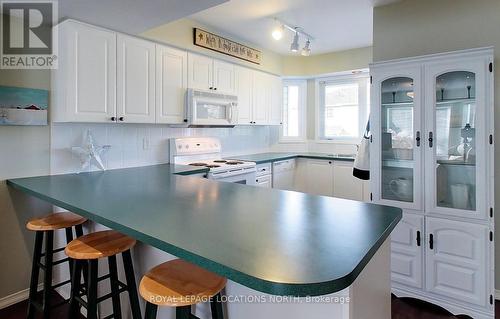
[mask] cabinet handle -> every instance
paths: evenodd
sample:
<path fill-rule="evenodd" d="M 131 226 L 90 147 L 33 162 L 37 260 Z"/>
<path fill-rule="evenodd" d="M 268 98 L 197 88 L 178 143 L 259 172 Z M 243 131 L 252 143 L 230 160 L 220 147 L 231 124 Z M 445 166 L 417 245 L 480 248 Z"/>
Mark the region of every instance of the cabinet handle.
<path fill-rule="evenodd" d="M 416 240 L 417 246 L 421 246 L 421 232 L 419 231 L 417 231 L 416 236 Z"/>
<path fill-rule="evenodd" d="M 258 178 L 257 180 L 256 178 L 256 182 L 259 182 Z"/>
<path fill-rule="evenodd" d="M 124 117 L 119 117 L 119 121 L 124 121 Z"/>
<path fill-rule="evenodd" d="M 429 147 L 432 148 L 433 146 L 433 133 L 431 132 L 429 132 L 428 143 L 429 141 Z"/>
<path fill-rule="evenodd" d="M 215 88 L 214 86 L 213 90 L 217 90 L 216 86 Z"/>
<path fill-rule="evenodd" d="M 430 234 L 429 239 L 429 247 L 432 251 L 433 247 L 433 243 L 434 245 L 433 240 L 434 242 L 433 238 L 433 234 Z"/>
<path fill-rule="evenodd" d="M 209 87 L 210 91 L 211 90 L 215 89 L 213 87 Z"/>
<path fill-rule="evenodd" d="M 420 135 L 420 131 L 417 131 L 416 134 L 416 146 L 419 147 L 420 145 L 421 138 Z"/>
<path fill-rule="evenodd" d="M 327 162 L 330 164 L 332 164 L 332 161 Z"/>
<path fill-rule="evenodd" d="M 111 121 L 116 121 L 116 117 L 112 116 L 114 117 L 111 117 Z"/>

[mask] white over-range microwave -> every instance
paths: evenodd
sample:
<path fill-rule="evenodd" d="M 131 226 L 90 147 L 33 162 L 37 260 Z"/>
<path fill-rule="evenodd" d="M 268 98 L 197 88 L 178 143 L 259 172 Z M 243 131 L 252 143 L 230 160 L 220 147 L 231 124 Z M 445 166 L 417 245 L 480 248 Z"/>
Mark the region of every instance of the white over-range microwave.
<path fill-rule="evenodd" d="M 238 100 L 237 96 L 199 90 L 193 89 L 188 89 L 187 94 L 186 121 L 187 127 L 232 127 L 237 124 L 238 112 L 237 105 Z"/>

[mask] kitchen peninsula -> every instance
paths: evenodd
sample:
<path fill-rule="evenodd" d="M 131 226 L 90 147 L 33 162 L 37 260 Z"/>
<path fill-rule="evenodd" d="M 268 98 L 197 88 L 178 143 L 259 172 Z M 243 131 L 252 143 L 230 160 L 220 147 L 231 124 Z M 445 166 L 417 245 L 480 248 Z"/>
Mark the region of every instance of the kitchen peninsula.
<path fill-rule="evenodd" d="M 324 295 L 349 297 L 349 304 L 297 303 L 293 305 L 227 303 L 228 318 L 244 318 L 268 316 L 295 318 L 303 317 L 305 311 L 316 318 L 370 318 L 384 319 L 390 317 L 390 284 L 389 269 L 390 247 L 388 237 L 401 218 L 401 209 L 391 207 L 329 197 L 215 181 L 182 175 L 202 173 L 203 168 L 166 164 L 160 165 L 86 173 L 35 177 L 8 180 L 9 186 L 85 217 L 95 222 L 135 238 L 148 246 L 152 246 L 228 278 L 227 295 L 273 295 L 302 297 Z M 145 271 L 137 266 L 138 278 Z"/>

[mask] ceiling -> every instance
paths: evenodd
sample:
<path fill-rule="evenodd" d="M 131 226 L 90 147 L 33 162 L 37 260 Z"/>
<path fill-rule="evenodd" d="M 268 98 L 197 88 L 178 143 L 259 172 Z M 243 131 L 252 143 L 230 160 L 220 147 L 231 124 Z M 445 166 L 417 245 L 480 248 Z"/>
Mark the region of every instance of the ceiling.
<path fill-rule="evenodd" d="M 312 54 L 317 54 L 369 46 L 372 46 L 373 18 L 373 7 L 388 4 L 399 0 L 231 0 L 222 4 L 194 14 L 191 18 L 205 24 L 221 30 L 247 42 L 255 44 L 260 47 L 285 55 L 292 55 L 289 49 L 293 36 L 292 32 L 286 32 L 283 38 L 277 42 L 271 36 L 271 32 L 277 25 L 273 18 L 276 17 L 290 25 L 302 27 L 305 31 L 315 38 L 311 45 Z M 305 40 L 301 38 L 300 43 L 302 48 Z"/>
<path fill-rule="evenodd" d="M 71 18 L 131 34 L 137 34 L 143 32 L 148 29 L 188 16 L 200 11 L 225 2 L 229 0 L 140 0 L 58 0 L 59 18 Z"/>

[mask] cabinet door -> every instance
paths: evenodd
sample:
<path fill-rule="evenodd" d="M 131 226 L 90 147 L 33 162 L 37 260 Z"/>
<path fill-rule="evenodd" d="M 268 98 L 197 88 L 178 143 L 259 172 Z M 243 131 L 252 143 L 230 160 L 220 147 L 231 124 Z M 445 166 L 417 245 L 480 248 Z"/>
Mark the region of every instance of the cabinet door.
<path fill-rule="evenodd" d="M 261 72 L 255 71 L 254 75 L 253 88 L 253 101 L 252 116 L 254 124 L 261 125 L 267 125 L 269 121 L 269 112 L 271 100 L 271 91 L 269 77 L 268 75 Z"/>
<path fill-rule="evenodd" d="M 67 87 L 66 98 L 67 121 L 74 122 L 109 122 L 116 114 L 116 33 L 74 22 L 65 22 L 63 26 L 64 32 L 64 41 L 67 45 L 66 59 L 64 65 L 59 65 L 60 70 L 65 67 L 68 71 L 64 80 Z"/>
<path fill-rule="evenodd" d="M 282 125 L 283 96 L 283 86 L 281 78 L 276 76 L 270 76 L 271 88 L 271 94 L 269 122 L 270 125 Z"/>
<path fill-rule="evenodd" d="M 333 170 L 333 196 L 336 197 L 354 200 L 363 201 L 363 185 L 362 181 L 355 177 L 354 177 L 352 173 L 353 169 L 353 162 L 346 162 L 334 161 Z"/>
<path fill-rule="evenodd" d="M 438 213 L 473 218 L 487 218 L 487 190 L 488 180 L 486 171 L 488 148 L 488 128 L 486 116 L 492 116 L 493 112 L 488 107 L 487 90 L 489 90 L 491 73 L 487 71 L 489 59 L 474 58 L 430 64 L 426 66 L 426 99 L 426 170 L 425 174 L 426 184 L 426 210 L 431 213 Z"/>
<path fill-rule="evenodd" d="M 117 38 L 118 47 L 117 66 L 118 64 L 117 77 L 117 116 L 120 121 L 131 123 L 155 123 L 155 45 L 154 43 L 133 37 L 119 34 Z"/>
<path fill-rule="evenodd" d="M 183 123 L 185 116 L 185 103 L 187 84 L 187 52 L 159 45 L 157 45 L 156 52 L 156 123 L 176 124 Z"/>
<path fill-rule="evenodd" d="M 208 90 L 213 87 L 213 59 L 203 56 L 191 53 L 188 53 L 188 88 L 198 89 L 203 90 Z"/>
<path fill-rule="evenodd" d="M 256 177 L 256 181 L 255 185 L 260 187 L 271 188 L 272 186 L 272 180 L 271 175 L 263 175 L 265 176 Z"/>
<path fill-rule="evenodd" d="M 306 183 L 306 192 L 310 194 L 318 195 L 333 196 L 333 190 L 334 186 L 333 181 L 333 162 L 326 160 L 308 160 L 307 168 Z"/>
<path fill-rule="evenodd" d="M 423 139 L 421 125 L 422 110 L 421 105 L 421 66 L 409 66 L 404 68 L 374 69 L 373 74 L 372 103 L 373 107 L 371 127 L 373 136 L 373 141 L 371 145 L 371 164 L 373 177 L 372 190 L 374 200 L 379 203 L 405 208 L 418 210 L 422 209 L 422 189 Z"/>
<path fill-rule="evenodd" d="M 254 71 L 250 69 L 241 67 L 236 67 L 236 87 L 238 99 L 238 124 L 252 124 L 252 103 L 253 81 L 253 77 Z"/>
<path fill-rule="evenodd" d="M 488 237 L 489 230 L 487 226 L 438 218 L 426 217 L 426 237 L 427 241 L 426 258 L 426 289 L 430 292 L 479 306 L 487 306 L 488 293 L 487 274 L 488 265 L 486 254 L 489 242 Z"/>
<path fill-rule="evenodd" d="M 423 267 L 422 263 L 423 259 L 424 229 L 424 216 L 413 214 L 405 212 L 402 219 L 391 234 L 391 279 L 393 282 L 421 289 L 423 286 Z"/>
<path fill-rule="evenodd" d="M 229 63 L 217 60 L 214 60 L 213 65 L 213 76 L 214 74 L 213 83 L 214 89 L 218 92 L 229 94 L 236 94 L 235 83 L 235 68 L 234 64 Z"/>

